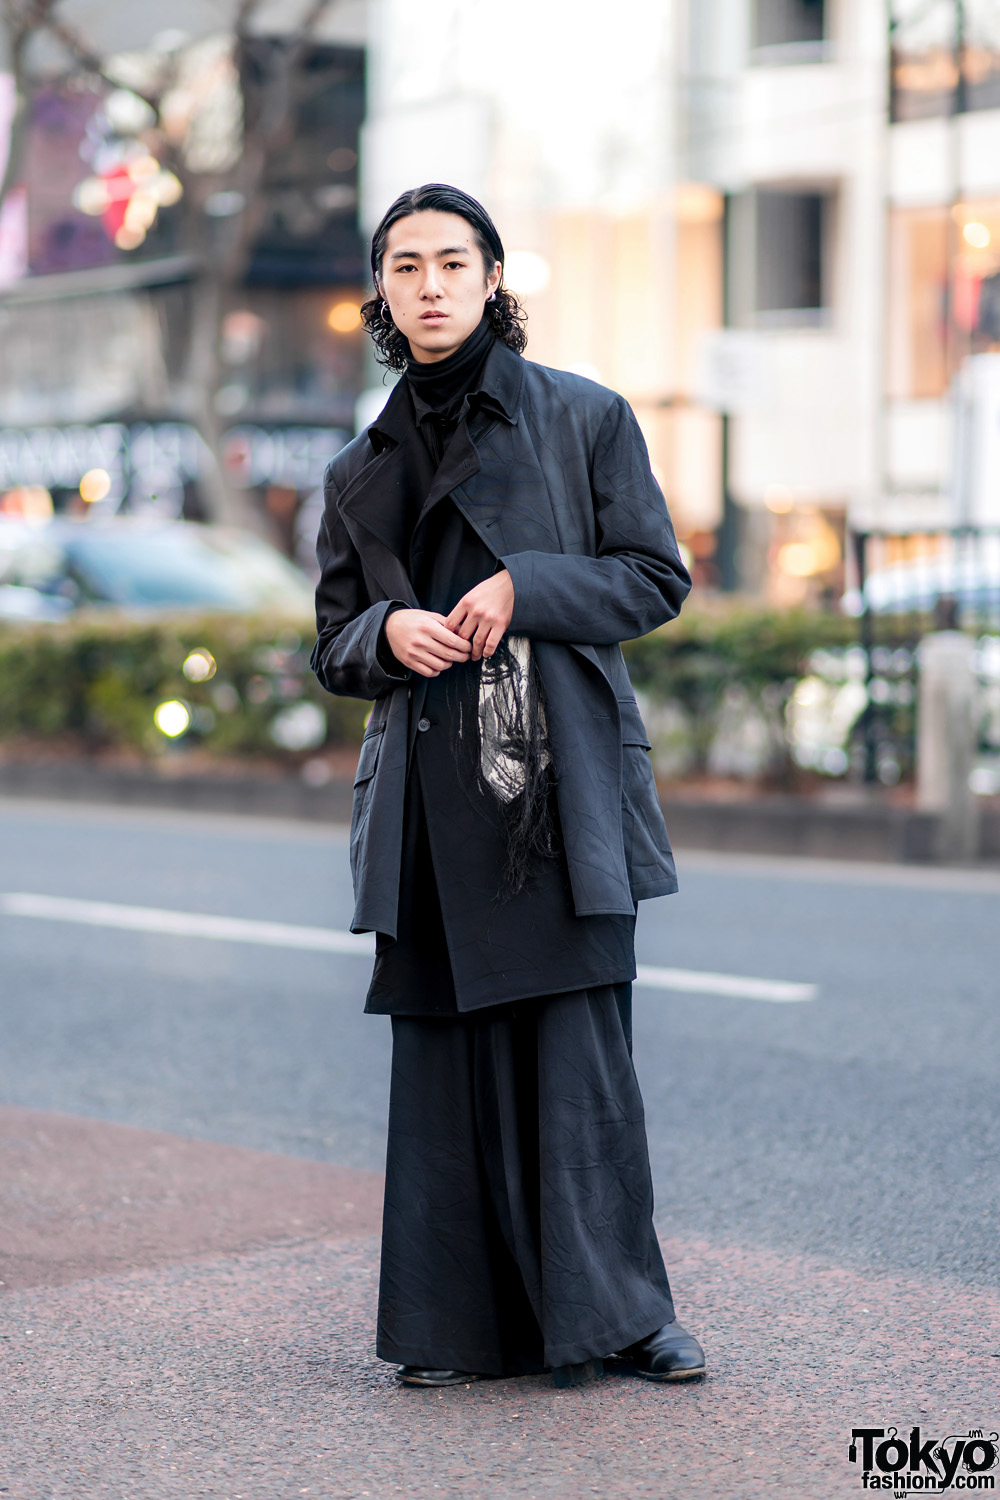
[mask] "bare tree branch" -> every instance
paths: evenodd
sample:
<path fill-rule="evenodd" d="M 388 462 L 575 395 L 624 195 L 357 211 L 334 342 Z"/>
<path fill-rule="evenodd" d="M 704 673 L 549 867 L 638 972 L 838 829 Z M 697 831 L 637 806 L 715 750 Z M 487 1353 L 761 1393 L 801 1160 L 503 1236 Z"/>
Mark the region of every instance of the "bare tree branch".
<path fill-rule="evenodd" d="M 303 97 L 303 64 L 317 40 L 316 29 L 338 0 L 310 0 L 298 25 L 281 37 L 261 43 L 251 30 L 263 0 L 236 0 L 233 30 L 237 57 L 244 48 L 262 69 L 258 85 L 249 90 L 250 108 L 244 113 L 243 148 L 235 167 L 217 172 L 194 172 L 185 163 L 183 145 L 173 142 L 166 150 L 184 186 L 181 234 L 196 260 L 184 375 L 177 390 L 181 413 L 196 427 L 207 447 L 202 482 L 209 511 L 216 520 L 245 521 L 245 498 L 234 488 L 221 457 L 226 424 L 215 401 L 226 372 L 221 360 L 220 331 L 223 318 L 245 276 L 269 209 L 262 189 L 276 154 L 291 139 Z M 9 159 L 0 188 L 0 198 L 20 178 L 32 92 L 27 53 L 33 38 L 45 31 L 62 45 L 74 67 L 113 88 L 127 87 L 147 104 L 159 124 L 167 80 L 146 92 L 113 76 L 106 57 L 58 13 L 62 0 L 0 0 L 0 23 L 7 33 L 15 78 L 15 110 Z M 240 194 L 244 208 L 230 219 L 206 215 L 205 201 L 220 191 Z"/>
<path fill-rule="evenodd" d="M 234 30 L 238 39 L 243 40 L 249 33 L 249 29 L 254 14 L 260 7 L 261 0 L 240 0 L 234 22 Z"/>
<path fill-rule="evenodd" d="M 53 17 L 46 22 L 46 29 L 59 40 L 84 71 L 100 79 L 114 89 L 123 87 L 122 83 L 107 71 L 104 62 L 97 52 L 68 24 Z M 127 88 L 149 106 L 158 117 L 160 105 L 157 97 L 130 83 Z"/>
<path fill-rule="evenodd" d="M 333 0 L 316 0 L 303 20 L 299 32 L 304 36 L 309 36 L 332 5 Z"/>
<path fill-rule="evenodd" d="M 237 175 L 237 188 L 247 202 L 224 262 L 224 274 L 233 283 L 244 269 L 254 241 L 262 226 L 266 210 L 262 200 L 261 188 L 273 152 L 290 133 L 293 127 L 293 96 L 294 84 L 304 57 L 313 43 L 315 27 L 337 0 L 314 0 L 295 33 L 285 45 L 275 49 L 271 74 L 263 93 L 264 103 L 259 117 L 244 136 L 244 148 Z M 243 0 L 242 10 L 256 9 L 257 0 Z"/>

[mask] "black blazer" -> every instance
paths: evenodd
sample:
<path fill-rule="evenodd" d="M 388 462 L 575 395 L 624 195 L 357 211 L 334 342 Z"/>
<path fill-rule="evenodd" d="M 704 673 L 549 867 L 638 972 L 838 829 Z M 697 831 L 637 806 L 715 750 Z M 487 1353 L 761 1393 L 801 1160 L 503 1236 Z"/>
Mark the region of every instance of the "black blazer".
<path fill-rule="evenodd" d="M 619 645 L 675 617 L 690 587 L 662 494 L 652 476 L 643 436 L 625 399 L 587 379 L 527 362 L 498 341 L 485 361 L 480 408 L 454 437 L 448 465 L 452 501 L 512 578 L 515 598 L 510 632 L 531 638 L 542 679 L 556 771 L 558 809 L 576 913 L 632 915 L 636 901 L 676 890 L 674 865 L 652 775 L 649 747 Z M 390 604 L 418 605 L 402 554 L 403 453 L 397 438 L 400 403 L 409 399 L 401 381 L 379 419 L 334 457 L 324 476 L 325 510 L 318 541 L 317 640 L 311 661 L 321 683 L 333 693 L 377 700 L 359 757 L 351 832 L 351 860 L 356 902 L 352 931 L 376 930 L 395 936 L 407 754 L 409 675 L 391 676 L 379 663 L 375 648 Z"/>

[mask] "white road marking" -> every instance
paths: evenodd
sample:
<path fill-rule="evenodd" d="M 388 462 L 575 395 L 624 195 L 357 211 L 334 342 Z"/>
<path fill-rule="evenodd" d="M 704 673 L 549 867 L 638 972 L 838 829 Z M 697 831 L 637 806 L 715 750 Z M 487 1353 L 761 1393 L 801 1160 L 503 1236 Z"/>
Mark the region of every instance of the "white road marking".
<path fill-rule="evenodd" d="M 701 971 L 695 971 L 639 965 L 635 982 L 637 986 L 780 1003 L 812 1001 L 818 997 L 817 984 L 763 979 Z"/>
<path fill-rule="evenodd" d="M 7 915 L 69 922 L 99 927 L 370 957 L 374 950 L 374 935 L 250 919 L 237 918 L 26 893 L 0 894 L 0 910 Z M 638 966 L 636 984 L 648 988 L 775 1002 L 798 1002 L 816 999 L 817 985 L 670 968 Z"/>
<path fill-rule="evenodd" d="M 370 956 L 374 951 L 374 937 L 370 934 L 356 935 L 348 932 L 280 923 L 22 893 L 0 895 L 0 909 L 10 915 L 71 922 L 94 926 L 301 949 Z"/>

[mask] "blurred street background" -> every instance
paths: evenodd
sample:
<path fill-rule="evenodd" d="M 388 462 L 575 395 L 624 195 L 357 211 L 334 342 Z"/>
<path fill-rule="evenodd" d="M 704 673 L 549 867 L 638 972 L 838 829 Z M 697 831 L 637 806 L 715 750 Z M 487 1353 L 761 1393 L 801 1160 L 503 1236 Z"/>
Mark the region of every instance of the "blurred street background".
<path fill-rule="evenodd" d="M 927 1437 L 999 1425 L 997 899 L 1000 889 L 1000 0 L 507 0 L 173 0 L 0 0 L 0 1369 L 0 1493 L 22 1500 L 327 1497 L 844 1496 L 861 1488 L 847 1451 L 852 1425 L 922 1426 Z M 370 231 L 397 192 L 428 180 L 452 181 L 487 204 L 507 245 L 506 280 L 528 310 L 528 356 L 621 390 L 635 409 L 696 587 L 679 621 L 625 647 L 679 864 L 682 893 L 641 911 L 635 1035 L 665 1244 L 683 1318 L 704 1338 L 713 1375 L 700 1389 L 668 1391 L 615 1378 L 576 1393 L 525 1380 L 425 1395 L 399 1390 L 371 1353 L 389 1030 L 361 1013 L 371 948 L 352 936 L 345 825 L 367 704 L 324 696 L 308 670 L 323 467 L 381 409 L 390 388 L 360 324 Z"/>
<path fill-rule="evenodd" d="M 684 803 L 685 837 L 718 842 L 704 804 L 796 795 L 800 846 L 839 852 L 838 840 L 884 857 L 970 859 L 1000 851 L 1000 5 L 985 0 L 626 0 L 620 8 L 513 0 L 502 14 L 458 0 L 179 0 L 168 20 L 147 0 L 5 0 L 0 28 L 0 723 L 0 784 L 12 790 L 64 788 L 39 763 L 61 757 L 179 779 L 236 760 L 315 789 L 343 776 L 362 718 L 309 685 L 309 597 L 323 466 L 386 400 L 387 384 L 360 325 L 370 230 L 397 191 L 429 178 L 454 181 L 488 202 L 507 244 L 506 278 L 529 310 L 529 357 L 604 381 L 633 403 L 697 587 L 681 623 L 633 648 L 630 660 L 665 794 Z"/>

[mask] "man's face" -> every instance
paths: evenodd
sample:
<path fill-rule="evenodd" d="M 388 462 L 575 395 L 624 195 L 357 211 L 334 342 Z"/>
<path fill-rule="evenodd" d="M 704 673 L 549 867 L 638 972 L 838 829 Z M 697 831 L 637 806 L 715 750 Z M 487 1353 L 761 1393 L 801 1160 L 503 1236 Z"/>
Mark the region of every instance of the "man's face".
<path fill-rule="evenodd" d="M 396 325 L 408 340 L 415 361 L 425 363 L 440 361 L 459 348 L 477 327 L 482 318 L 485 301 L 500 282 L 501 267 L 498 261 L 488 275 L 471 225 L 459 215 L 427 210 L 397 221 L 389 231 L 382 262 L 380 288 Z"/>

